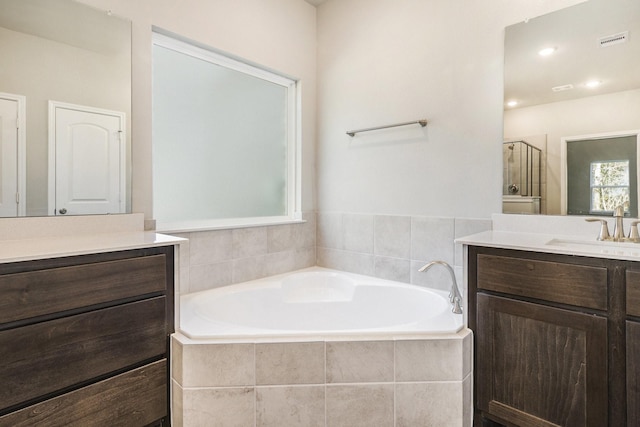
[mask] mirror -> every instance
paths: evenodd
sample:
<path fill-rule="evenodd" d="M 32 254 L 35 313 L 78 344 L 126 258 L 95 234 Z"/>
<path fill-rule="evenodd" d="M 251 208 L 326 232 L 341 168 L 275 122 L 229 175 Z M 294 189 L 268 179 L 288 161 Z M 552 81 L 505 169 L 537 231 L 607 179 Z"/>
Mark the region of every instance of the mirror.
<path fill-rule="evenodd" d="M 29 216 L 120 213 L 130 212 L 131 80 L 131 22 L 72 0 L 0 0 L 0 54 L 4 59 L 0 68 L 0 117 L 2 121 L 2 142 L 0 154 L 0 216 Z M 11 125 L 16 113 L 18 129 Z"/>
<path fill-rule="evenodd" d="M 631 136 L 639 141 L 640 125 L 640 3 L 636 0 L 589 0 L 564 9 L 507 27 L 505 31 L 503 177 L 503 213 L 520 213 L 567 214 L 567 209 L 567 158 L 567 142 Z M 532 182 L 511 182 L 517 162 L 522 160 L 509 148 L 521 140 L 540 151 L 539 166 L 526 163 L 527 167 L 539 168 L 539 181 L 532 184 L 541 191 L 538 198 L 509 193 L 515 186 L 527 188 Z M 539 202 L 538 213 L 532 206 Z M 519 176 L 528 176 L 523 171 Z M 517 102 L 515 106 L 508 103 Z"/>

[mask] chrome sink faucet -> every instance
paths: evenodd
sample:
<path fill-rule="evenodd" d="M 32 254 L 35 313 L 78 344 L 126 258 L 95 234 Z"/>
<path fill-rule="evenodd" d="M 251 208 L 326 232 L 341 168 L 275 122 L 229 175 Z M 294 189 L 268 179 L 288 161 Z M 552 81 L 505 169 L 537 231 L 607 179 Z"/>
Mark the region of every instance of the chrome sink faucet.
<path fill-rule="evenodd" d="M 621 241 L 625 240 L 624 226 L 623 222 L 624 212 L 624 206 L 620 205 L 614 209 L 613 217 L 615 218 L 615 222 L 613 236 L 613 241 Z"/>
<path fill-rule="evenodd" d="M 615 222 L 613 235 L 609 234 L 607 221 L 603 219 L 593 218 L 588 218 L 584 221 L 591 222 L 601 222 L 601 228 L 597 240 L 601 241 L 628 242 L 640 243 L 640 235 L 638 231 L 638 225 L 640 221 L 635 221 L 631 222 L 628 236 L 625 236 L 623 219 L 624 217 L 624 210 L 627 203 L 624 205 L 619 205 L 614 210 L 613 215 Z"/>
<path fill-rule="evenodd" d="M 458 288 L 454 270 L 447 262 L 443 261 L 433 261 L 421 267 L 418 271 L 420 272 L 424 272 L 428 270 L 435 265 L 441 265 L 445 267 L 449 272 L 452 280 L 451 289 L 449 295 L 449 299 L 453 306 L 452 311 L 453 313 L 460 314 L 462 313 L 462 296 Z"/>

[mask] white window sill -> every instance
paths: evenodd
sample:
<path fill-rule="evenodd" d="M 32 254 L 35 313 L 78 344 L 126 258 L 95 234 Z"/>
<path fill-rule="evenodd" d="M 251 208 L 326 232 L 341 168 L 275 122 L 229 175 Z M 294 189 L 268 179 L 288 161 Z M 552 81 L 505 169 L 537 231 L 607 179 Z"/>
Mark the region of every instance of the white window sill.
<path fill-rule="evenodd" d="M 254 218 L 215 219 L 205 220 L 195 220 L 175 222 L 156 222 L 156 231 L 162 233 L 182 233 L 229 229 L 291 224 L 305 223 L 306 221 L 302 219 L 295 219 L 288 217 L 256 217 Z"/>

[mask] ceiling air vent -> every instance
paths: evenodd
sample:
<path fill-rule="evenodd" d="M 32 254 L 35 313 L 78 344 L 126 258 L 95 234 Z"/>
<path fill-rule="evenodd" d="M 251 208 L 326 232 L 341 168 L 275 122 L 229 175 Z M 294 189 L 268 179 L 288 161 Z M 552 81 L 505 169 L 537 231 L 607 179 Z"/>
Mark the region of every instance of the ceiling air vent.
<path fill-rule="evenodd" d="M 612 35 L 600 38 L 598 40 L 600 47 L 607 47 L 618 44 L 628 42 L 629 34 L 628 30 L 623 32 Z"/>
<path fill-rule="evenodd" d="M 565 84 L 567 85 L 555 86 L 557 87 L 552 87 L 552 91 L 555 92 L 559 92 L 573 89 L 573 85 L 571 84 Z"/>

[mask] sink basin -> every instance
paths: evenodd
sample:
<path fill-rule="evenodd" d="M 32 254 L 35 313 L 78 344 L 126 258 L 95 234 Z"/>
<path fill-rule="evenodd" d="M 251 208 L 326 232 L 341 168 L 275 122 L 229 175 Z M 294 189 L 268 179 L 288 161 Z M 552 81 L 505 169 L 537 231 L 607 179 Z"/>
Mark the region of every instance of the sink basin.
<path fill-rule="evenodd" d="M 640 243 L 588 240 L 575 239 L 553 238 L 545 244 L 548 246 L 553 246 L 581 252 L 612 254 L 626 254 L 636 256 L 640 256 Z"/>

